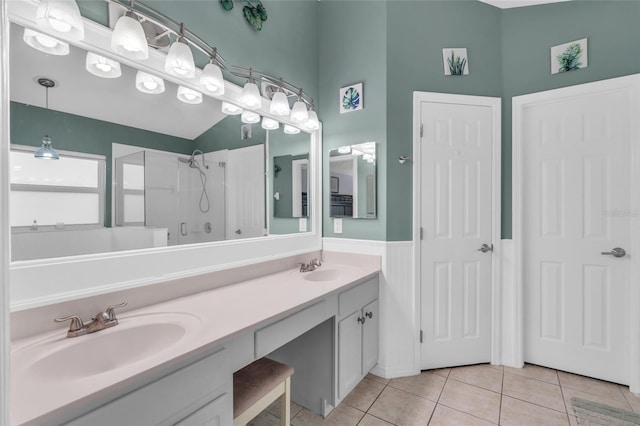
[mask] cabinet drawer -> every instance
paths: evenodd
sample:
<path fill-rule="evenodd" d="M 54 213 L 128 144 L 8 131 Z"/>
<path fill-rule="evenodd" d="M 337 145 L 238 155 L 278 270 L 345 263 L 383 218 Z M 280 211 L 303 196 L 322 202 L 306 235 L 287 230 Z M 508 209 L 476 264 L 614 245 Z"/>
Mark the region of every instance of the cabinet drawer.
<path fill-rule="evenodd" d="M 339 317 L 349 315 L 357 310 L 361 309 L 365 305 L 378 298 L 378 276 L 368 281 L 344 292 L 339 295 Z"/>
<path fill-rule="evenodd" d="M 233 421 L 232 416 L 232 412 L 229 408 L 232 404 L 231 398 L 229 393 L 224 393 L 214 400 L 204 406 L 179 422 L 174 425 L 177 426 L 199 426 L 203 425 L 212 426 L 220 426 L 231 425 Z"/>
<path fill-rule="evenodd" d="M 313 305 L 287 317 L 275 323 L 269 325 L 255 332 L 255 357 L 258 358 L 265 356 L 286 343 L 303 334 L 328 318 L 326 299 Z"/>
<path fill-rule="evenodd" d="M 91 426 L 110 425 L 167 425 L 174 424 L 179 420 L 184 418 L 204 405 L 201 401 L 210 401 L 232 389 L 232 373 L 227 364 L 227 351 L 223 348 L 214 354 L 168 375 L 150 384 L 140 388 L 76 419 L 67 424 L 75 426 L 84 425 Z M 229 402 L 227 409 L 232 413 L 232 406 Z"/>

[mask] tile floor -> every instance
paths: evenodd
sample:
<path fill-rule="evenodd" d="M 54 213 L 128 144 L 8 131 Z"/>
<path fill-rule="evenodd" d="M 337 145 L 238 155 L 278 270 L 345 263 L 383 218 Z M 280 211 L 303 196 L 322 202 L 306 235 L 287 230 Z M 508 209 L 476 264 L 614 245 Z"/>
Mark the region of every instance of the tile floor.
<path fill-rule="evenodd" d="M 454 425 L 458 426 L 491 425 L 542 425 L 546 426 L 563 425 L 578 425 L 570 399 L 575 396 L 640 414 L 640 399 L 629 392 L 628 387 L 528 364 L 522 369 L 483 364 L 477 365 L 426 371 L 417 376 L 388 380 L 369 374 L 325 420 L 293 403 L 291 408 L 292 426 L 334 425 L 339 426 L 373 426 Z M 255 426 L 278 426 L 279 407 L 277 402 L 249 424 Z"/>

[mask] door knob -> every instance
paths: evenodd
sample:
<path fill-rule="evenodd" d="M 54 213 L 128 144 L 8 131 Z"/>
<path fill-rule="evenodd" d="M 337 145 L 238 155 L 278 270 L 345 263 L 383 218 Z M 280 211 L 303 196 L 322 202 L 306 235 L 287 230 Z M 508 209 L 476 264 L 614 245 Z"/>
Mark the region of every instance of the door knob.
<path fill-rule="evenodd" d="M 482 246 L 476 251 L 479 251 L 483 253 L 492 252 L 493 250 L 493 244 L 490 245 L 486 244 L 482 244 Z"/>
<path fill-rule="evenodd" d="M 617 258 L 621 258 L 625 256 L 626 255 L 626 251 L 624 249 L 617 247 L 608 252 L 601 252 L 602 255 L 610 255 Z"/>
<path fill-rule="evenodd" d="M 242 233 L 241 229 L 239 229 L 234 232 L 238 235 L 242 234 Z"/>

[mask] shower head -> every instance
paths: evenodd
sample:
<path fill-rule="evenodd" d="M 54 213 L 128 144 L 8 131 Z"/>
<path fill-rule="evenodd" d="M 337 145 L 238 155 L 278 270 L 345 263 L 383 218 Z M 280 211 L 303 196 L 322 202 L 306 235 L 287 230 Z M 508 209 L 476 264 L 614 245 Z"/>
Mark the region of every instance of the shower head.
<path fill-rule="evenodd" d="M 178 157 L 178 161 L 184 163 L 188 164 L 190 168 L 191 167 L 194 167 L 193 162 L 193 157 L 189 158 L 186 158 Z"/>

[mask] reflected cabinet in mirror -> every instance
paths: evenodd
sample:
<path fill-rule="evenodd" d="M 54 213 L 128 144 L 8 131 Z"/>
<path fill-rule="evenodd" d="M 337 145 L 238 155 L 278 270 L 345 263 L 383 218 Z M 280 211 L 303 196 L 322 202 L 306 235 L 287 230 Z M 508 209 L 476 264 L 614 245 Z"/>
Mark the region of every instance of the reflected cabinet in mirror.
<path fill-rule="evenodd" d="M 258 237 L 273 234 L 295 233 L 307 230 L 310 134 L 302 132 L 296 135 L 285 134 L 282 129 L 265 131 L 259 124 L 245 124 L 239 115 L 223 114 L 221 101 L 196 93 L 184 93 L 177 85 L 164 81 L 161 93 L 145 93 L 135 88 L 141 84 L 148 89 L 157 82 L 141 80 L 141 73 L 130 67 L 118 64 L 118 78 L 101 78 L 87 71 L 91 54 L 72 45 L 65 56 L 46 54 L 30 47 L 23 40 L 23 27 L 11 24 L 11 198 L 12 260 L 17 261 Z M 60 156 L 60 160 L 43 160 L 33 158 L 46 134 Z M 56 84 L 47 88 L 37 82 L 44 76 Z M 111 64 L 101 62 L 98 67 L 105 69 Z M 280 193 L 280 201 L 274 199 L 274 193 Z"/>
<path fill-rule="evenodd" d="M 347 217 L 365 219 L 372 219 L 376 217 L 376 142 L 367 142 L 351 145 L 343 146 L 330 151 L 330 179 L 329 183 L 330 199 L 330 216 L 335 217 Z"/>

